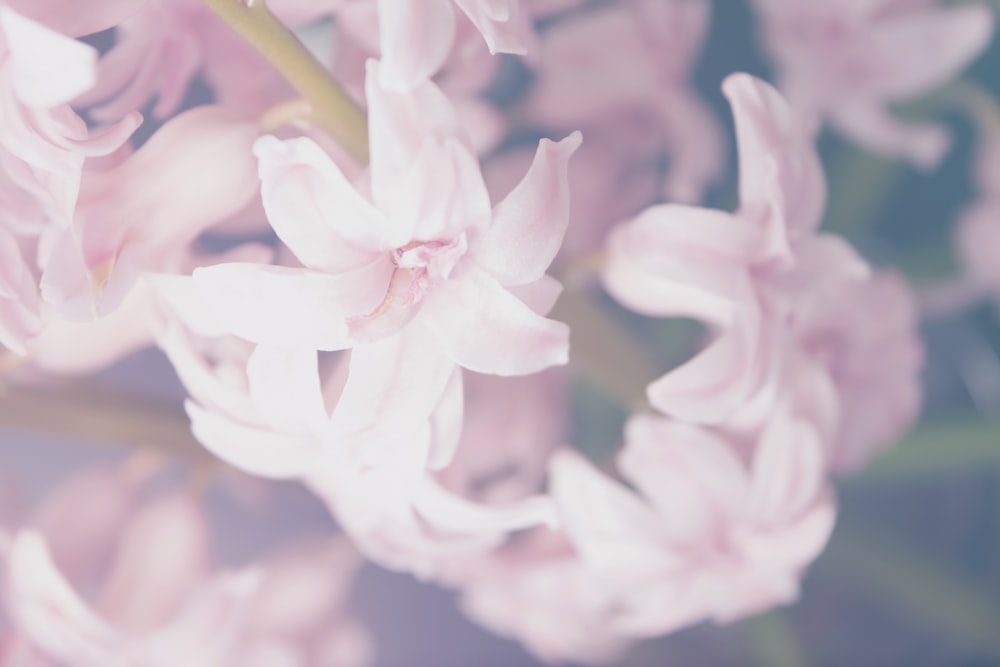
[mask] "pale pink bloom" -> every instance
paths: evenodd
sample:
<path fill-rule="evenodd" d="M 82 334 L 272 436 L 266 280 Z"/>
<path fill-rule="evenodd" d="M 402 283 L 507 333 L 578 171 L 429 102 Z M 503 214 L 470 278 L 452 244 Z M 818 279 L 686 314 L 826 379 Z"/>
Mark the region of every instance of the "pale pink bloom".
<path fill-rule="evenodd" d="M 293 94 L 293 90 L 260 55 L 200 0 L 148 0 L 139 10 L 123 16 L 117 26 L 115 46 L 101 59 L 96 87 L 80 100 L 80 104 L 102 103 L 90 113 L 97 119 L 115 118 L 130 110 L 144 107 L 155 97 L 152 113 L 156 119 L 168 118 L 181 107 L 194 79 L 200 75 L 211 89 L 216 103 L 232 106 L 248 113 L 259 113 Z"/>
<path fill-rule="evenodd" d="M 110 313 L 125 299 L 138 277 L 147 272 L 175 272 L 188 260 L 188 246 L 202 231 L 240 211 L 252 198 L 257 190 L 251 146 L 258 133 L 256 123 L 225 107 L 209 106 L 194 108 L 171 120 L 134 154 L 109 170 L 85 170 L 81 194 L 70 228 L 53 231 L 45 246 L 41 287 L 45 300 L 67 319 L 90 320 Z"/>
<path fill-rule="evenodd" d="M 552 462 L 552 493 L 560 507 L 567 534 L 592 576 L 591 587 L 604 599 L 610 628 L 626 636 L 647 637 L 669 632 L 703 621 L 730 622 L 797 599 L 802 571 L 821 552 L 833 528 L 835 509 L 831 492 L 825 482 L 823 444 L 811 424 L 783 408 L 776 411 L 747 461 L 728 442 L 710 431 L 656 417 L 633 417 L 626 429 L 626 444 L 617 461 L 620 473 L 635 491 L 611 480 L 574 452 L 563 451 Z"/>
<path fill-rule="evenodd" d="M 246 344 L 229 337 L 214 344 L 215 354 L 200 352 L 192 339 L 174 328 L 160 341 L 194 399 L 187 404 L 194 434 L 209 450 L 240 469 L 259 476 L 302 480 L 325 502 L 364 554 L 388 567 L 416 572 L 426 576 L 469 553 L 480 553 L 500 543 L 508 531 L 553 521 L 549 501 L 529 496 L 534 452 L 517 453 L 538 443 L 508 442 L 508 456 L 489 451 L 484 461 L 466 453 L 461 464 L 469 473 L 448 472 L 459 441 L 463 414 L 462 377 L 452 362 L 428 351 L 431 342 L 409 331 L 355 349 L 321 374 L 315 351 L 259 346 L 251 353 Z M 494 493 L 488 498 L 467 494 L 465 484 L 476 483 L 475 475 L 503 472 L 503 465 L 524 459 L 528 468 L 490 485 Z M 435 479 L 433 471 L 442 469 L 442 482 Z M 198 323 L 208 332 L 208 316 Z"/>
<path fill-rule="evenodd" d="M 792 0 L 756 0 L 765 42 L 779 69 L 781 87 L 798 113 L 828 121 L 832 127 L 863 147 L 886 155 L 902 157 L 923 168 L 935 167 L 949 146 L 948 131 L 938 124 L 905 122 L 893 116 L 888 105 L 929 92 L 953 79 L 989 45 L 993 29 L 993 15 L 986 3 L 959 7 L 944 7 L 928 0 L 826 0 L 811 2 Z"/>
<path fill-rule="evenodd" d="M 91 87 L 95 81 L 96 49 L 56 33 L 0 5 L 0 55 L 4 59 L 0 69 L 0 145 L 4 172 L 19 186 L 44 203 L 43 210 L 50 215 L 67 216 L 71 214 L 79 190 L 80 172 L 85 156 L 107 154 L 118 148 L 138 126 L 142 118 L 136 113 L 128 115 L 101 137 L 90 138 L 86 124 L 68 105 L 71 100 Z"/>
<path fill-rule="evenodd" d="M 226 662 L 234 667 L 310 667 L 320 665 L 343 667 L 362 667 L 371 664 L 374 648 L 370 637 L 362 625 L 345 613 L 354 575 L 361 562 L 356 553 L 344 539 L 323 539 L 298 543 L 260 564 L 261 579 L 256 594 L 250 603 L 234 650 Z"/>
<path fill-rule="evenodd" d="M 635 137 L 634 145 L 649 158 L 665 150 L 671 163 L 662 191 L 667 198 L 687 202 L 699 201 L 707 187 L 719 179 L 724 167 L 724 148 L 717 120 L 687 81 L 708 25 L 710 4 L 699 0 L 631 0 L 623 4 L 575 14 L 544 33 L 542 55 L 538 63 L 538 78 L 529 102 L 532 118 L 551 128 L 583 127 L 588 130 L 612 122 L 630 128 Z"/>
<path fill-rule="evenodd" d="M 786 103 L 769 85 L 746 75 L 732 75 L 722 85 L 733 106 L 740 158 L 741 206 L 735 214 L 675 205 L 654 206 L 612 232 L 609 238 L 607 260 L 602 275 L 604 286 L 617 300 L 637 312 L 658 317 L 685 316 L 701 319 L 716 336 L 703 352 L 649 386 L 649 398 L 658 409 L 686 421 L 715 424 L 725 421 L 757 394 L 775 395 L 779 370 L 782 333 L 788 321 L 788 307 L 776 282 L 795 260 L 795 247 L 812 238 L 819 223 L 826 193 L 820 164 L 812 145 L 803 136 Z M 847 248 L 837 256 L 846 267 L 864 263 Z M 839 242 L 831 239 L 828 243 L 841 248 Z"/>
<path fill-rule="evenodd" d="M 8 554 L 5 602 L 18 633 L 57 661 L 80 666 L 219 665 L 230 649 L 246 605 L 258 582 L 251 571 L 211 573 L 207 522 L 191 497 L 170 493 L 135 507 L 137 489 L 124 470 L 86 472 L 46 503 L 35 521 L 29 523 L 15 534 Z"/>
<path fill-rule="evenodd" d="M 461 584 L 460 606 L 468 616 L 494 633 L 519 641 L 538 659 L 549 664 L 576 663 L 590 665 L 609 664 L 621 657 L 632 640 L 613 630 L 608 621 L 612 614 L 606 600 L 594 586 L 594 577 L 562 534 L 544 529 L 528 534 L 497 554 L 477 562 L 470 578 Z"/>
<path fill-rule="evenodd" d="M 265 136 L 257 144 L 265 207 L 276 233 L 306 267 L 290 268 L 244 264 L 219 265 L 194 272 L 199 294 L 236 335 L 260 343 L 336 351 L 384 338 L 401 331 L 417 331 L 445 356 L 472 371 L 504 375 L 526 374 L 567 362 L 567 328 L 536 313 L 528 303 L 546 301 L 551 308 L 555 286 L 544 272 L 559 248 L 568 218 L 566 163 L 581 140 L 576 134 L 557 144 L 543 140 L 537 158 L 520 186 L 492 210 L 475 155 L 465 141 L 447 99 L 429 82 L 406 96 L 389 93 L 378 87 L 378 67 L 372 63 L 368 79 L 369 122 L 371 138 L 370 197 L 354 187 L 320 148 L 308 139 L 279 140 Z"/>

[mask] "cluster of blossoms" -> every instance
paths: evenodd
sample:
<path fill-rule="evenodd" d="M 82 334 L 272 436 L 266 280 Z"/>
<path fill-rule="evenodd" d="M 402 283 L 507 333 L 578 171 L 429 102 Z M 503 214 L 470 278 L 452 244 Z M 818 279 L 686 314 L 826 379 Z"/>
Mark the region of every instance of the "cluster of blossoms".
<path fill-rule="evenodd" d="M 226 566 L 212 556 L 210 524 L 195 489 L 169 482 L 147 456 L 76 473 L 29 512 L 9 484 L 0 497 L 0 664 L 9 666 L 366 665 L 377 652 L 345 604 L 359 556 L 453 589 L 468 616 L 549 661 L 611 662 L 631 642 L 703 622 L 733 621 L 797 599 L 801 575 L 827 544 L 837 514 L 832 475 L 854 472 L 913 426 L 921 405 L 919 315 L 911 289 L 897 273 L 873 267 L 843 239 L 820 231 L 827 186 L 815 143 L 823 123 L 869 149 L 931 169 L 949 148 L 943 128 L 897 120 L 886 106 L 933 90 L 959 74 L 991 40 L 993 16 L 984 6 L 941 7 L 931 0 L 756 0 L 753 5 L 780 87 L 738 72 L 721 82 L 736 126 L 740 203 L 733 213 L 698 206 L 726 172 L 724 126 L 689 81 L 711 18 L 708 0 L 267 0 L 0 0 L 0 366 L 9 389 L 48 387 L 59 377 L 87 375 L 151 345 L 163 350 L 190 396 L 184 405 L 194 438 L 219 460 L 254 477 L 300 482 L 328 508 L 344 535 L 317 537 L 252 565 Z M 583 266 L 598 269 L 567 288 L 647 317 L 696 319 L 705 331 L 691 357 L 648 384 L 613 461 L 592 461 L 570 446 L 567 412 L 576 356 L 570 332 L 600 325 L 556 305 L 564 288 L 552 274 L 575 277 Z M 996 149 L 982 168 L 988 210 L 962 228 L 994 238 L 997 179 Z M 979 281 L 1000 285 L 986 242 L 971 241 L 968 254 Z M 516 55 L 523 69 L 520 93 L 497 105 L 496 84 Z M 206 89 L 212 102 L 191 106 L 192 91 Z M 134 136 L 143 118 L 155 128 L 142 142 Z M 630 352 L 608 343 L 607 358 Z"/>

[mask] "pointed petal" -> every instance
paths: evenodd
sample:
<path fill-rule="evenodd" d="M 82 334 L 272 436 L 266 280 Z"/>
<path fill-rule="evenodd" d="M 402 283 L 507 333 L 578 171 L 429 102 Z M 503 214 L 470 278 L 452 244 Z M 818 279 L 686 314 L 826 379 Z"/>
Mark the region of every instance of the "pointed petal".
<path fill-rule="evenodd" d="M 464 273 L 436 286 L 425 298 L 422 309 L 414 323 L 423 326 L 437 338 L 444 352 L 462 366 L 477 372 L 496 375 L 525 375 L 568 362 L 568 328 L 565 324 L 544 318 L 534 312 L 482 270 L 470 266 Z"/>
<path fill-rule="evenodd" d="M 813 137 L 799 122 L 788 103 L 771 85 L 747 74 L 733 74 L 723 82 L 722 88 L 732 107 L 738 142 L 741 211 L 765 224 L 765 233 L 793 238 L 814 231 L 820 224 L 826 201 L 826 184 L 821 162 L 812 141 Z M 780 243 L 776 238 L 769 241 L 771 248 Z"/>
<path fill-rule="evenodd" d="M 764 330 L 756 303 L 740 307 L 735 323 L 723 332 L 704 350 L 690 360 L 649 385 L 647 392 L 650 402 L 658 409 L 681 420 L 702 424 L 716 424 L 722 422 L 750 400 L 753 395 L 764 388 L 764 383 L 773 376 L 775 360 L 771 352 L 774 345 L 773 334 Z"/>
<path fill-rule="evenodd" d="M 369 262 L 373 252 L 393 248 L 388 238 L 388 221 L 353 187 L 330 157 L 312 139 L 304 138 L 281 141 L 271 136 L 263 136 L 255 142 L 254 151 L 258 159 L 262 199 L 269 221 L 278 236 L 304 265 L 311 268 L 333 272 L 344 271 Z"/>
<path fill-rule="evenodd" d="M 995 16 L 986 4 L 973 4 L 961 7 L 929 7 L 923 10 L 909 12 L 874 23 L 867 41 L 853 55 L 865 63 L 868 76 L 860 82 L 874 98 L 894 100 L 905 99 L 943 85 L 953 79 L 989 46 L 993 33 Z"/>
<path fill-rule="evenodd" d="M 265 428 L 237 423 L 213 411 L 207 410 L 188 400 L 184 406 L 192 422 L 191 426 L 194 437 L 212 453 L 231 465 L 252 475 L 272 479 L 300 479 L 306 477 L 321 458 L 322 450 L 321 442 L 315 438 L 278 433 Z"/>
<path fill-rule="evenodd" d="M 733 320 L 737 306 L 749 291 L 747 267 L 760 237 L 755 228 L 742 219 L 719 211 L 676 205 L 662 205 L 648 208 L 635 219 L 616 228 L 609 236 L 606 261 L 602 273 L 603 284 L 610 294 L 627 307 L 641 313 L 658 317 L 682 315 L 698 318 L 720 326 L 727 326 Z"/>
<path fill-rule="evenodd" d="M 351 272 L 335 275 L 300 269 L 252 264 L 232 263 L 199 268 L 193 274 L 198 296 L 218 312 L 219 320 L 224 321 L 229 332 L 256 343 L 287 347 L 303 346 L 315 350 L 339 350 L 353 346 L 347 319 L 374 311 L 384 299 L 392 270 L 391 260 L 386 256 L 366 266 Z"/>
<path fill-rule="evenodd" d="M 582 134 L 575 132 L 556 144 L 546 139 L 540 142 L 533 162 L 523 180 L 494 209 L 493 222 L 474 250 L 474 258 L 503 285 L 530 283 L 541 278 L 555 257 L 562 243 L 570 215 L 568 164 L 570 158 L 582 142 Z"/>
<path fill-rule="evenodd" d="M 544 496 L 537 496 L 510 503 L 491 505 L 484 505 L 469 501 L 454 494 L 441 486 L 430 477 L 426 477 L 418 488 L 413 502 L 417 512 L 434 527 L 443 531 L 467 535 L 478 535 L 494 533 L 502 533 L 545 525 L 554 528 L 558 522 L 556 508 L 551 498 Z"/>

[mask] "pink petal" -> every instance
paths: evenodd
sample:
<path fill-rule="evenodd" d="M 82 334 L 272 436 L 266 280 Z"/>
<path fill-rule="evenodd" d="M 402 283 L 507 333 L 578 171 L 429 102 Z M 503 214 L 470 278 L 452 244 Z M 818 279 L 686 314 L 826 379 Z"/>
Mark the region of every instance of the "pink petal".
<path fill-rule="evenodd" d="M 906 159 L 919 168 L 926 170 L 932 169 L 941 162 L 951 145 L 950 133 L 942 124 L 905 121 L 897 118 L 878 102 L 850 99 L 830 110 L 830 123 L 838 131 L 862 147 L 888 156 Z"/>
<path fill-rule="evenodd" d="M 427 82 L 404 94 L 392 92 L 379 83 L 380 64 L 370 60 L 367 65 L 365 92 L 368 105 L 371 163 L 371 186 L 373 201 L 380 210 L 391 210 L 398 200 L 398 195 L 418 155 L 427 141 L 442 141 L 447 138 L 465 139 L 457 115 L 450 101 L 435 84 Z M 433 8 L 449 0 L 434 0 L 427 6 Z M 471 152 L 471 147 L 467 141 L 462 141 Z M 402 2 L 413 2 L 413 0 L 398 0 Z"/>
<path fill-rule="evenodd" d="M 22 103 L 38 109 L 45 109 L 66 103 L 92 87 L 96 81 L 97 50 L 90 46 L 59 34 L 5 7 L 0 7 L 0 27 L 3 31 L 7 49 L 5 68 L 9 74 L 15 94 Z"/>
<path fill-rule="evenodd" d="M 436 337 L 446 355 L 465 368 L 478 372 L 497 375 L 525 375 L 568 362 L 568 328 L 565 324 L 544 318 L 534 312 L 482 270 L 470 267 L 460 275 L 453 275 L 451 279 L 436 286 L 425 298 L 422 308 L 415 321 Z"/>
<path fill-rule="evenodd" d="M 117 639 L 116 633 L 84 603 L 63 577 L 53 562 L 45 543 L 39 534 L 29 531 L 23 531 L 15 537 L 8 554 L 9 580 L 8 601 L 18 626 L 32 641 L 59 659 L 87 664 L 107 664 L 112 656 Z"/>
<path fill-rule="evenodd" d="M 429 138 L 422 145 L 398 186 L 394 200 L 384 205 L 383 210 L 393 221 L 399 246 L 413 239 L 423 240 L 452 239 L 468 229 L 484 227 L 488 222 L 490 214 L 488 193 L 475 155 L 459 139 L 447 138 L 440 142 Z"/>
<path fill-rule="evenodd" d="M 413 502 L 416 511 L 436 528 L 448 532 L 471 535 L 509 532 L 544 525 L 554 528 L 558 523 L 556 508 L 551 498 L 543 496 L 537 496 L 510 503 L 495 505 L 482 505 L 462 498 L 442 487 L 428 476 L 417 489 Z"/>
<path fill-rule="evenodd" d="M 347 180 L 340 169 L 316 143 L 307 138 L 280 141 L 273 136 L 264 136 L 254 144 L 254 153 L 258 156 L 262 198 L 269 222 L 279 237 L 306 267 L 334 272 L 347 270 L 370 262 L 373 251 L 386 250 L 396 246 L 389 237 L 389 223 Z"/>
<path fill-rule="evenodd" d="M 198 268 L 193 275 L 198 297 L 218 311 L 218 318 L 224 322 L 231 333 L 256 343 L 287 347 L 303 346 L 315 350 L 338 350 L 354 345 L 348 325 L 349 318 L 373 312 L 385 298 L 393 263 L 386 255 L 366 266 L 351 272 L 336 275 L 276 266 L 234 263 Z"/>
<path fill-rule="evenodd" d="M 816 501 L 825 482 L 825 458 L 823 445 L 814 427 L 779 410 L 763 434 L 753 461 L 753 492 L 752 507 L 757 520 L 765 526 L 794 520 L 810 505 Z"/>
<path fill-rule="evenodd" d="M 250 395 L 267 424 L 276 431 L 297 434 L 311 434 L 321 437 L 326 432 L 328 420 L 323 396 L 316 351 L 305 348 L 282 348 L 259 345 L 251 355 L 247 365 L 247 376 Z"/>
<path fill-rule="evenodd" d="M 150 0 L 97 0 L 93 2 L 82 3 L 77 0 L 8 0 L 6 3 L 24 15 L 59 32 L 72 37 L 78 37 L 97 33 L 114 27 L 139 11 Z"/>
<path fill-rule="evenodd" d="M 741 219 L 719 211 L 676 205 L 662 205 L 648 208 L 635 219 L 616 228 L 609 237 L 606 262 L 602 272 L 603 286 L 623 305 L 638 312 L 653 316 L 685 315 L 702 319 L 720 326 L 727 326 L 734 318 L 737 306 L 749 290 L 747 266 L 760 239 L 756 229 Z"/>
<path fill-rule="evenodd" d="M 862 80 L 872 95 L 882 99 L 904 99 L 927 91 L 951 81 L 989 46 L 993 32 L 995 16 L 987 5 L 976 4 L 962 7 L 933 7 L 887 18 L 874 24 L 866 42 L 854 55 L 865 63 L 869 71 L 868 80 Z"/>
<path fill-rule="evenodd" d="M 440 69 L 451 49 L 455 31 L 455 16 L 448 0 L 378 0 L 377 4 L 381 36 L 380 40 L 382 59 L 380 81 L 387 90 L 401 91 L 410 90 L 426 81 Z"/>
<path fill-rule="evenodd" d="M 146 632 L 168 621 L 198 587 L 209 565 L 209 525 L 198 504 L 186 492 L 159 498 L 141 508 L 134 516 L 119 538 L 115 555 L 97 605 L 105 616 L 125 632 Z"/>
<path fill-rule="evenodd" d="M 722 422 L 750 400 L 754 393 L 765 388 L 765 384 L 774 374 L 774 357 L 773 348 L 777 342 L 776 334 L 766 329 L 757 305 L 752 302 L 741 308 L 732 327 L 721 332 L 707 348 L 690 360 L 649 385 L 647 392 L 650 401 L 658 409 L 681 420 L 702 424 L 716 424 Z"/>
<path fill-rule="evenodd" d="M 635 416 L 626 425 L 626 445 L 616 459 L 621 474 L 648 499 L 662 518 L 666 529 L 675 541 L 687 543 L 710 543 L 735 520 L 741 518 L 750 494 L 749 477 L 735 451 L 726 441 L 710 432 L 688 424 L 647 416 Z"/>
<path fill-rule="evenodd" d="M 541 278 L 555 257 L 562 243 L 570 215 L 569 185 L 567 172 L 569 159 L 582 142 L 582 134 L 576 132 L 556 143 L 543 139 L 539 144 L 534 161 L 519 185 L 496 206 L 493 213 L 493 222 L 474 250 L 474 258 L 503 285 L 530 283 Z"/>
<path fill-rule="evenodd" d="M 812 143 L 812 137 L 799 123 L 785 99 L 767 83 L 745 74 L 734 74 L 723 81 L 723 90 L 733 109 L 738 144 L 741 211 L 765 225 L 766 233 L 795 238 L 815 230 L 821 222 L 826 203 L 826 183 L 819 157 Z M 772 247 L 782 242 L 771 240 Z"/>
<path fill-rule="evenodd" d="M 463 372 L 457 367 L 453 369 L 451 377 L 446 385 L 441 399 L 431 417 L 432 438 L 428 468 L 432 470 L 440 470 L 451 463 L 459 446 L 463 430 L 464 411 Z"/>
<path fill-rule="evenodd" d="M 256 426 L 241 424 L 217 413 L 203 408 L 188 400 L 185 408 L 192 422 L 191 426 L 194 437 L 211 452 L 234 467 L 253 475 L 270 479 L 295 479 L 305 477 L 315 466 L 322 456 L 321 442 L 314 437 L 305 437 L 276 432 Z"/>
<path fill-rule="evenodd" d="M 453 375 L 455 364 L 440 353 L 432 337 L 420 329 L 410 326 L 400 333 L 377 342 L 356 347 L 351 354 L 349 376 L 331 420 L 331 427 L 339 433 L 354 434 L 363 432 L 380 433 L 388 429 L 392 432 L 426 423 L 439 403 Z M 391 450 L 387 452 L 370 451 L 363 453 L 366 460 L 381 460 L 385 457 L 392 458 L 394 450 L 409 443 L 395 443 L 384 441 Z"/>
<path fill-rule="evenodd" d="M 633 493 L 609 478 L 573 450 L 560 450 L 553 455 L 550 465 L 550 490 L 559 508 L 564 529 L 580 556 L 597 572 L 616 577 L 623 573 L 654 572 L 669 564 L 671 556 L 662 546 L 662 530 L 659 517 Z"/>

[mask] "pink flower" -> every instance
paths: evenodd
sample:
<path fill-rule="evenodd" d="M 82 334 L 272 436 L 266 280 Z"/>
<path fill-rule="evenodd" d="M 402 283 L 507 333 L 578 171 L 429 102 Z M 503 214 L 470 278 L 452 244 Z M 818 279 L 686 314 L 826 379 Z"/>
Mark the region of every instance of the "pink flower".
<path fill-rule="evenodd" d="M 139 466 L 100 467 L 75 474 L 48 496 L 38 511 L 13 533 L 10 543 L 0 541 L 0 592 L 13 626 L 9 643 L 0 644 L 0 663 L 13 667 L 50 665 L 148 667 L 180 664 L 209 667 L 286 664 L 290 665 L 333 664 L 360 667 L 370 662 L 372 649 L 366 631 L 344 612 L 358 558 L 342 539 L 317 539 L 292 546 L 284 552 L 242 570 L 219 569 L 212 561 L 208 521 L 193 495 L 172 490 L 146 499 Z"/>
<path fill-rule="evenodd" d="M 665 148 L 670 161 L 670 170 L 663 184 L 663 196 L 685 202 L 699 201 L 707 187 L 720 178 L 724 167 L 721 131 L 714 116 L 692 89 L 687 80 L 708 25 L 710 5 L 699 0 L 635 0 L 574 15 L 543 33 L 543 51 L 538 63 L 538 79 L 528 104 L 535 120 L 547 126 L 596 128 L 614 122 L 634 135 L 634 146 L 647 157 L 659 157 L 660 148 Z"/>
<path fill-rule="evenodd" d="M 592 585 L 604 599 L 611 628 L 628 637 L 654 636 L 706 620 L 729 622 L 796 599 L 801 572 L 821 551 L 833 528 L 834 504 L 825 476 L 822 441 L 810 424 L 780 409 L 756 444 L 748 462 L 725 439 L 707 430 L 655 417 L 634 417 L 627 426 L 625 448 L 618 457 L 618 469 L 636 493 L 609 479 L 575 453 L 561 452 L 552 463 L 552 490 L 560 508 L 569 538 L 594 579 Z"/>
<path fill-rule="evenodd" d="M 778 350 L 787 309 L 773 283 L 795 260 L 795 248 L 814 233 L 819 224 L 826 192 L 819 160 L 781 96 L 768 85 L 747 75 L 733 75 L 722 85 L 734 108 L 740 161 L 741 208 L 734 214 L 674 205 L 654 206 L 615 230 L 609 238 L 607 263 L 601 275 L 606 289 L 625 306 L 644 314 L 660 317 L 687 316 L 703 320 L 717 335 L 702 353 L 649 386 L 650 399 L 655 407 L 680 419 L 702 423 L 722 423 L 758 393 L 773 394 L 779 359 Z M 860 261 L 845 253 L 843 260 L 849 265 Z"/>
<path fill-rule="evenodd" d="M 532 532 L 498 553 L 478 561 L 469 579 L 462 582 L 460 605 L 465 614 L 492 632 L 521 642 L 538 659 L 550 665 L 570 662 L 588 665 L 608 664 L 620 658 L 632 641 L 607 624 L 611 613 L 606 600 L 596 588 L 593 574 L 580 559 L 562 533 L 541 530 Z"/>
<path fill-rule="evenodd" d="M 188 245 L 205 229 L 241 211 L 257 192 L 251 146 L 258 133 L 256 123 L 225 107 L 209 106 L 194 108 L 172 119 L 135 153 L 109 170 L 87 170 L 71 227 L 53 231 L 42 260 L 44 267 L 41 286 L 45 300 L 70 320 L 91 320 L 111 312 L 125 299 L 136 280 L 145 272 L 178 272 L 187 259 Z"/>
<path fill-rule="evenodd" d="M 95 79 L 96 49 L 56 33 L 0 5 L 0 54 L 5 59 L 0 68 L 0 149 L 22 164 L 5 159 L 4 171 L 21 187 L 43 202 L 46 214 L 65 216 L 71 214 L 79 190 L 80 170 L 86 156 L 108 154 L 123 144 L 142 119 L 137 113 L 128 115 L 102 137 L 89 138 L 86 124 L 67 106 L 71 100 L 91 87 Z"/>
<path fill-rule="evenodd" d="M 78 665 L 218 665 L 230 649 L 242 613 L 241 608 L 253 593 L 257 582 L 252 572 L 208 574 L 207 523 L 192 499 L 181 494 L 168 494 L 133 510 L 136 488 L 122 470 L 99 470 L 78 477 L 40 509 L 38 520 L 16 532 L 8 552 L 6 606 L 18 632 L 53 659 Z"/>
<path fill-rule="evenodd" d="M 447 357 L 473 371 L 506 375 L 526 374 L 566 362 L 568 329 L 536 313 L 527 303 L 550 308 L 556 291 L 544 272 L 559 248 L 568 218 L 566 163 L 580 141 L 578 134 L 556 144 L 543 140 L 535 162 L 520 186 L 491 211 L 476 159 L 461 133 L 447 99 L 429 82 L 408 95 L 391 94 L 378 87 L 378 66 L 371 65 L 368 80 L 369 121 L 372 144 L 370 196 L 350 184 L 339 169 L 311 140 L 262 138 L 257 145 L 265 204 L 272 227 L 306 268 L 229 264 L 197 270 L 194 276 L 200 294 L 238 336 L 260 343 L 335 351 L 374 341 L 404 330 L 421 331 Z"/>
<path fill-rule="evenodd" d="M 796 112 L 828 121 L 836 130 L 867 149 L 892 156 L 902 157 L 923 168 L 936 166 L 950 143 L 945 129 L 935 123 L 907 123 L 892 116 L 888 105 L 920 95 L 946 83 L 978 56 L 988 45 L 993 31 L 993 12 L 984 4 L 959 7 L 942 7 L 926 0 L 882 0 L 798 2 L 794 0 L 757 0 L 765 41 L 779 69 L 782 90 L 788 95 Z"/>
<path fill-rule="evenodd" d="M 193 81 L 200 75 L 211 88 L 215 103 L 232 106 L 246 113 L 259 113 L 293 94 L 293 90 L 262 57 L 200 0 L 150 0 L 117 21 L 115 46 L 100 61 L 97 85 L 77 103 L 88 105 L 100 103 L 90 114 L 97 119 L 115 118 L 130 110 L 144 107 L 155 97 L 152 114 L 157 119 L 168 118 L 180 109 Z"/>

